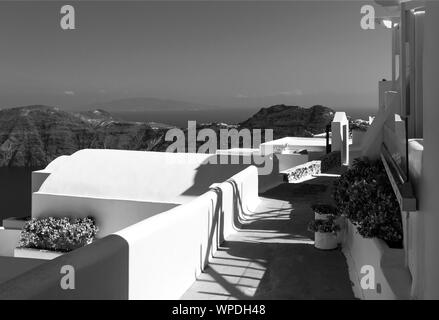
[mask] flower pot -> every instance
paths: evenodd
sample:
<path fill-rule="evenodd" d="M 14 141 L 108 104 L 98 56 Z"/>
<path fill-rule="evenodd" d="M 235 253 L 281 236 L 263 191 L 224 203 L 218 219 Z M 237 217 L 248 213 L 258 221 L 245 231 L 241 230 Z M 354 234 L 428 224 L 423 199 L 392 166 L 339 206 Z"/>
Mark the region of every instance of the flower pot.
<path fill-rule="evenodd" d="M 37 249 L 31 248 L 15 248 L 14 251 L 14 257 L 23 258 L 41 259 L 44 260 L 51 260 L 61 255 L 63 255 L 63 252 L 44 250 Z"/>
<path fill-rule="evenodd" d="M 337 248 L 338 244 L 337 234 L 332 232 L 325 233 L 321 232 L 315 232 L 315 241 L 314 246 L 319 249 L 324 250 L 329 250 Z"/>

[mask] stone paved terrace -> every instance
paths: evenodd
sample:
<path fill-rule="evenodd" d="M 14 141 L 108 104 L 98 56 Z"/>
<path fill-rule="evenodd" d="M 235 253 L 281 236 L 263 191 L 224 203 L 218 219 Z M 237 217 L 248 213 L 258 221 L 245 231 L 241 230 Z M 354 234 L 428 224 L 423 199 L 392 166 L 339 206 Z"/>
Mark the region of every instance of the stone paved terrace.
<path fill-rule="evenodd" d="M 282 184 L 266 192 L 261 197 L 262 201 L 252 218 L 243 225 L 238 232 L 227 239 L 205 270 L 183 296 L 182 299 L 314 299 L 354 299 L 345 258 L 340 249 L 325 251 L 315 249 L 313 245 L 313 233 L 307 230 L 307 223 L 315 217 L 310 207 L 313 202 L 331 201 L 330 194 L 334 177 L 330 175 L 321 175 L 313 179 L 299 184 Z"/>

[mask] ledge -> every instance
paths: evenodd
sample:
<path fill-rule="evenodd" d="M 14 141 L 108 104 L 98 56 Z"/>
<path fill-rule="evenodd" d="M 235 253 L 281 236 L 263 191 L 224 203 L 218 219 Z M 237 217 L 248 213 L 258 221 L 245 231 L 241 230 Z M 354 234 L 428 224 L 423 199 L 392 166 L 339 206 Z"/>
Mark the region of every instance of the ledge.
<path fill-rule="evenodd" d="M 405 253 L 403 249 L 399 249 L 389 248 L 387 244 L 382 240 L 377 238 L 365 238 L 359 234 L 356 226 L 347 220 L 342 244 L 343 252 L 346 258 L 349 270 L 349 275 L 352 282 L 354 295 L 358 298 L 366 300 L 395 300 L 399 299 L 404 300 L 410 299 L 411 279 L 410 273 L 404 262 Z M 375 288 L 362 288 L 361 283 L 361 278 L 365 275 L 361 268 L 367 265 L 373 267 L 375 272 Z"/>
<path fill-rule="evenodd" d="M 388 177 L 392 186 L 394 192 L 398 201 L 401 211 L 417 211 L 417 200 L 414 194 L 412 186 L 410 182 L 403 181 L 398 177 L 396 172 L 392 169 L 394 165 L 391 161 L 393 161 L 385 156 L 388 152 L 384 145 L 382 146 L 381 155 L 380 155 Z"/>

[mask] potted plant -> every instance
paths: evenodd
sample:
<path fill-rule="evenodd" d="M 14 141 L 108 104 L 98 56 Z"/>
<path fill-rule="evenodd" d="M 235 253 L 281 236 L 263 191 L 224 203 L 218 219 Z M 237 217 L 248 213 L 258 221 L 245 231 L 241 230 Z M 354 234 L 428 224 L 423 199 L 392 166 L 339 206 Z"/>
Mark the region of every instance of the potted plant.
<path fill-rule="evenodd" d="M 14 257 L 45 259 L 52 259 L 63 254 L 84 246 L 91 243 L 94 239 L 97 233 L 98 229 L 92 217 L 83 218 L 55 217 L 49 217 L 45 218 L 34 218 L 26 222 L 21 232 L 18 246 L 14 251 Z"/>
<path fill-rule="evenodd" d="M 322 220 L 326 220 L 330 218 L 328 217 L 334 217 L 337 215 L 337 211 L 335 207 L 331 205 L 325 204 L 313 204 L 311 207 L 314 212 L 315 218 L 317 220 L 321 219 Z"/>
<path fill-rule="evenodd" d="M 335 224 L 338 226 L 339 230 L 344 230 L 345 226 L 345 221 L 343 216 L 339 215 L 336 207 L 332 205 L 328 204 L 313 204 L 311 207 L 314 212 L 315 220 L 324 220 L 333 219 Z M 337 243 L 341 243 L 343 239 L 343 233 L 338 231 L 337 236 Z"/>
<path fill-rule="evenodd" d="M 334 217 L 329 217 L 325 220 L 319 219 L 311 221 L 307 229 L 315 233 L 315 241 L 314 246 L 319 249 L 325 250 L 329 250 L 337 248 L 338 244 L 337 233 L 341 228 L 335 222 Z"/>

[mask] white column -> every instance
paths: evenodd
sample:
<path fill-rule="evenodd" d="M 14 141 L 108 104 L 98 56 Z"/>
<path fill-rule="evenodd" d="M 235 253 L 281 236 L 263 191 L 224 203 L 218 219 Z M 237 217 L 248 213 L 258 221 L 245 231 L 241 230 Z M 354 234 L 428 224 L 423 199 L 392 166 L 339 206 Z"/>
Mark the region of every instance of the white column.
<path fill-rule="evenodd" d="M 349 123 L 345 112 L 336 112 L 333 120 L 331 124 L 331 151 L 341 151 L 341 160 L 343 165 L 347 165 L 349 162 Z"/>

